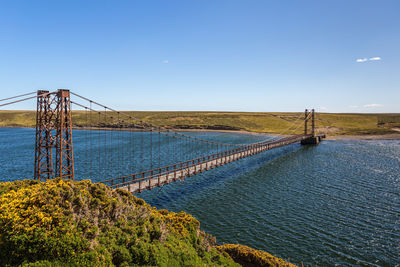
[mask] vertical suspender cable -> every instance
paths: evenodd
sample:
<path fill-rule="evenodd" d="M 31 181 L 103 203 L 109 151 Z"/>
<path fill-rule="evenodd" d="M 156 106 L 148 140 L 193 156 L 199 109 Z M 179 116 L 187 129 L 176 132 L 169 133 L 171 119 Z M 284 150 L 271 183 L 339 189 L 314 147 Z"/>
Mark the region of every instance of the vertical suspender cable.
<path fill-rule="evenodd" d="M 90 176 L 92 176 L 93 166 L 93 164 L 92 159 L 93 161 L 92 154 L 93 153 L 92 146 L 92 139 L 93 135 L 91 127 L 92 127 L 92 104 L 90 100 L 89 120 L 90 128 L 90 137 L 89 141 L 90 157 L 90 165 L 89 163 L 90 169 Z"/>
<path fill-rule="evenodd" d="M 136 132 L 132 132 L 135 130 L 134 127 L 131 129 L 130 130 L 130 139 L 131 155 L 129 161 L 131 163 L 130 165 L 131 173 L 135 172 L 134 171 L 135 162 L 134 159 L 135 144 L 134 133 Z"/>
<path fill-rule="evenodd" d="M 171 161 L 170 163 L 169 159 L 172 158 L 171 151 L 170 143 L 170 139 L 169 135 L 166 136 L 167 146 L 167 155 L 165 156 L 165 160 L 167 160 L 166 165 L 171 165 Z"/>
<path fill-rule="evenodd" d="M 142 127 L 141 131 L 140 140 L 141 138 L 140 149 L 140 172 L 144 171 L 143 170 L 143 144 L 144 140 L 143 139 L 144 130 Z"/>
<path fill-rule="evenodd" d="M 150 170 L 154 169 L 153 168 L 153 136 L 152 138 L 153 129 L 150 129 Z"/>
<path fill-rule="evenodd" d="M 192 154 L 193 152 L 193 143 L 189 138 L 188 140 L 189 144 L 188 149 L 189 147 L 188 160 L 193 158 Z"/>
<path fill-rule="evenodd" d="M 177 163 L 177 151 L 176 146 L 177 148 L 177 143 L 176 136 L 175 138 L 176 133 L 174 133 L 172 141 L 173 143 L 173 162 L 176 163 Z"/>
<path fill-rule="evenodd" d="M 98 144 L 97 148 L 98 152 L 98 166 L 97 166 L 99 174 L 100 176 L 101 166 L 103 165 L 101 161 L 101 149 L 100 151 L 101 145 L 100 146 L 101 138 L 101 133 L 100 129 L 101 123 L 100 125 L 101 118 L 101 114 L 102 113 L 98 112 L 98 139 L 97 137 Z M 103 178 L 106 179 L 106 177 Z M 104 166 L 103 167 L 104 169 Z"/>
<path fill-rule="evenodd" d="M 105 159 L 104 166 L 104 173 L 105 179 L 108 179 L 107 174 L 107 129 L 106 131 L 107 123 L 106 113 L 106 109 L 105 107 L 104 122 L 104 134 L 105 132 L 104 136 L 105 138 L 104 142 L 105 140 L 104 149 L 104 155 Z"/>
<path fill-rule="evenodd" d="M 84 128 L 85 140 L 85 148 L 86 146 L 85 153 L 85 158 L 86 166 L 90 165 L 89 164 L 88 159 L 89 161 L 88 141 L 88 110 L 85 106 L 85 114 L 86 120 L 85 124 L 86 124 Z M 89 178 L 87 170 L 86 171 L 85 178 Z"/>
<path fill-rule="evenodd" d="M 182 142 L 182 146 L 181 144 L 179 148 L 180 150 L 180 158 L 177 160 L 180 162 L 185 161 L 183 160 L 184 156 L 184 152 L 183 151 L 184 147 L 185 143 L 184 145 L 184 140 L 182 139 L 183 140 L 179 140 L 179 142 Z"/>
<path fill-rule="evenodd" d="M 111 117 L 111 121 L 109 127 L 111 128 L 110 131 L 110 152 L 109 157 L 110 167 L 110 178 L 114 178 L 113 159 L 114 161 L 113 154 L 113 143 L 114 145 L 113 133 L 115 129 L 114 128 L 114 124 L 113 117 Z"/>
<path fill-rule="evenodd" d="M 160 147 L 161 145 L 161 141 L 160 137 L 162 136 L 160 136 L 161 134 L 159 129 L 158 134 L 158 168 L 162 167 L 161 166 L 161 159 L 160 161 L 161 157 L 161 153 L 160 155 L 161 151 Z"/>
<path fill-rule="evenodd" d="M 85 106 L 85 120 L 86 120 L 85 124 L 87 124 L 82 128 L 84 128 L 85 142 L 85 147 L 86 147 L 85 151 L 84 155 L 85 153 L 85 158 L 86 166 L 88 166 L 88 131 L 87 127 L 88 123 L 88 110 Z"/>
<path fill-rule="evenodd" d="M 121 155 L 121 151 L 120 151 L 122 128 L 121 129 L 120 115 L 118 111 L 117 113 L 117 126 L 118 130 L 117 135 L 117 161 L 116 165 L 117 173 L 118 176 L 121 176 L 121 164 L 123 155 Z"/>
<path fill-rule="evenodd" d="M 184 160 L 184 155 L 185 151 L 184 153 L 186 139 L 182 139 L 181 141 L 182 143 L 180 151 L 181 149 L 181 158 L 178 160 L 181 162 L 185 161 Z"/>

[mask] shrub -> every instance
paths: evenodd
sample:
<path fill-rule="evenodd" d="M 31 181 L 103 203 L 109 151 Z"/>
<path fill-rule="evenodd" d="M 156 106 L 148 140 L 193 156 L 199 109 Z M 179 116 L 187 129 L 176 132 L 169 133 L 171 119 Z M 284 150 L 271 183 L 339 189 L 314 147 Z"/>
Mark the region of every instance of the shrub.
<path fill-rule="evenodd" d="M 199 221 L 184 212 L 175 213 L 164 210 L 159 211 L 151 207 L 142 200 L 123 190 L 112 191 L 103 184 L 93 184 L 87 180 L 78 182 L 56 179 L 42 182 L 28 180 L 0 184 L 0 265 L 47 266 L 118 266 L 149 265 L 168 266 L 172 265 L 191 266 L 205 266 L 214 265 L 231 266 L 236 265 L 229 257 L 223 256 L 204 238 L 205 234 L 199 230 Z"/>

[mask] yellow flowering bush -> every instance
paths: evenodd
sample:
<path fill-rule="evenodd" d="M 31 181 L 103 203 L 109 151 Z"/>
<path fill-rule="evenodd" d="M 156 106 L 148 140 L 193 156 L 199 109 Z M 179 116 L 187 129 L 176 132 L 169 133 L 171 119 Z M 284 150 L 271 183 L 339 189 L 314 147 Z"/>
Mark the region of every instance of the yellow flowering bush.
<path fill-rule="evenodd" d="M 236 266 L 235 262 L 228 257 L 221 255 L 211 244 L 212 239 L 199 230 L 199 222 L 189 214 L 169 212 L 165 210 L 158 211 L 125 190 L 111 190 L 103 184 L 94 184 L 87 180 L 78 182 L 56 179 L 43 182 L 29 180 L 4 183 L 0 183 L 0 266 L 26 265 L 31 266 L 123 266 L 146 265 L 169 266 Z"/>
<path fill-rule="evenodd" d="M 296 265 L 287 262 L 280 258 L 274 256 L 264 251 L 260 250 L 256 250 L 246 246 L 238 244 L 225 244 L 217 247 L 218 251 L 224 252 L 230 255 L 235 261 L 239 261 L 243 263 L 246 263 L 252 266 L 260 266 L 265 267 L 274 266 L 291 267 L 295 267 Z"/>
<path fill-rule="evenodd" d="M 48 204 L 46 200 L 42 199 L 35 189 L 37 189 L 38 185 L 34 185 L 32 189 L 33 190 L 24 188 L 18 191 L 12 190 L 8 193 L 2 195 L 0 199 L 0 220 L 2 224 L 8 226 L 9 234 L 14 233 L 25 232 L 31 234 L 35 231 L 36 228 L 42 228 L 49 231 L 54 227 L 59 225 L 62 219 L 62 212 L 60 207 Z"/>
<path fill-rule="evenodd" d="M 214 237 L 200 230 L 200 223 L 192 216 L 183 212 L 176 213 L 165 210 L 158 210 L 145 203 L 145 201 L 124 190 L 112 190 L 103 184 L 94 184 L 87 180 L 76 182 L 68 180 L 55 179 L 44 182 L 29 180 L 0 183 L 0 266 L 137 266 L 141 265 L 150 266 L 239 266 L 234 260 L 242 262 L 244 258 L 250 263 L 259 266 L 271 266 L 271 255 L 265 252 L 253 250 L 247 247 L 234 245 L 226 245 L 216 248 Z"/>
<path fill-rule="evenodd" d="M 186 237 L 189 233 L 194 231 L 195 229 L 199 228 L 200 224 L 199 221 L 189 214 L 182 212 L 177 213 L 168 211 L 164 209 L 160 210 L 153 208 L 152 210 L 152 214 L 157 217 L 164 221 L 167 224 L 168 228 Z"/>

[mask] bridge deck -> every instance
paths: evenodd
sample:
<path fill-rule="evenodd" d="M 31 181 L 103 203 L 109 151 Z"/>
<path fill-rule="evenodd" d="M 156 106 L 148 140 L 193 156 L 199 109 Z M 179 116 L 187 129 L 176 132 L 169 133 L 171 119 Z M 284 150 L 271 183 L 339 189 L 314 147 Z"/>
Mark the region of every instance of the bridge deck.
<path fill-rule="evenodd" d="M 113 188 L 121 188 L 133 193 L 137 193 L 177 181 L 182 180 L 193 175 L 227 164 L 231 162 L 269 150 L 302 141 L 310 137 L 309 135 L 305 135 L 283 138 L 277 141 L 253 144 L 243 146 L 233 149 L 210 155 L 168 166 L 148 171 L 117 178 L 107 180 L 102 182 Z"/>

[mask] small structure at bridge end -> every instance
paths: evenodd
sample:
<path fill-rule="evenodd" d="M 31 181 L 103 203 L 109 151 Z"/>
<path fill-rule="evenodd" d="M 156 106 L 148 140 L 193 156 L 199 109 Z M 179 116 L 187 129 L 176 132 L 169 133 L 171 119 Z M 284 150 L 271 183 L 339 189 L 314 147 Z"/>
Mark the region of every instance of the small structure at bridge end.
<path fill-rule="evenodd" d="M 304 123 L 305 121 L 304 130 L 304 136 L 310 136 L 306 138 L 302 140 L 301 141 L 301 145 L 318 145 L 325 136 L 326 135 L 315 135 L 315 110 L 313 109 L 310 111 L 306 109 L 305 112 Z M 308 134 L 308 127 L 307 129 L 308 122 L 311 118 L 311 134 Z"/>
<path fill-rule="evenodd" d="M 301 145 L 317 145 L 321 142 L 324 137 L 325 139 L 325 135 L 315 135 L 317 136 L 312 136 L 305 139 L 301 140 Z"/>

